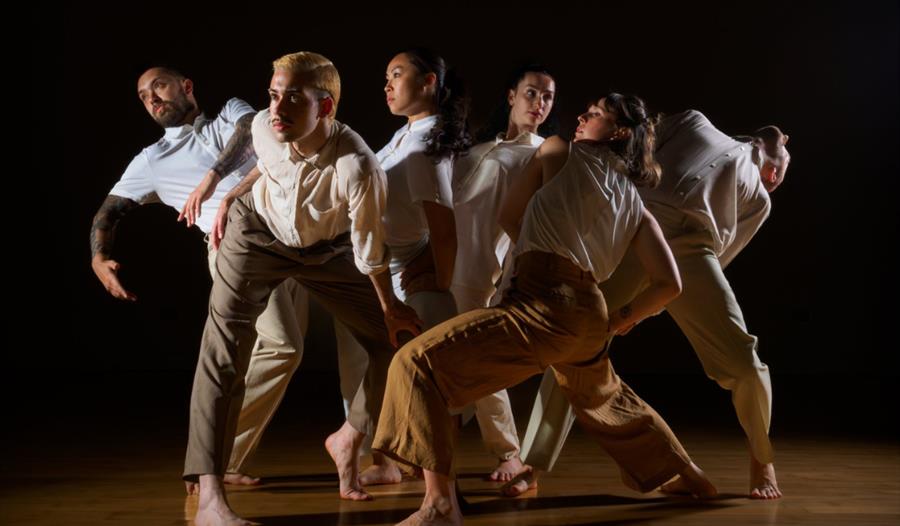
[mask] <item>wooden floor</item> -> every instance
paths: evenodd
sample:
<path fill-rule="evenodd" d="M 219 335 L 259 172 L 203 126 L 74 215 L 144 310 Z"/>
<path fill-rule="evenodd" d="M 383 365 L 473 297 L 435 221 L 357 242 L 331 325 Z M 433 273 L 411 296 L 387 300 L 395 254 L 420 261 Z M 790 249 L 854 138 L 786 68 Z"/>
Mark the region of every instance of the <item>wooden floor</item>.
<path fill-rule="evenodd" d="M 590 525 L 624 524 L 709 525 L 776 524 L 845 525 L 900 524 L 900 445 L 895 441 L 823 439 L 812 436 L 783 438 L 778 443 L 778 476 L 786 496 L 779 501 L 762 502 L 746 499 L 746 464 L 741 437 L 724 430 L 682 433 L 682 439 L 695 461 L 705 469 L 723 495 L 709 503 L 654 494 L 640 495 L 623 487 L 612 464 L 581 432 L 574 433 L 555 471 L 543 479 L 539 490 L 519 499 L 498 498 L 495 484 L 482 480 L 492 462 L 481 450 L 475 425 L 464 430 L 460 449 L 461 487 L 470 506 L 465 517 L 468 525 Z M 0 499 L 0 523 L 14 525 L 70 525 L 93 524 L 168 525 L 190 524 L 197 497 L 186 498 L 178 476 L 184 445 L 157 430 L 144 433 L 126 433 L 118 439 L 98 437 L 89 446 L 79 442 L 88 434 L 72 436 L 57 448 L 36 447 L 5 462 Z M 324 430 L 320 424 L 281 430 L 269 437 L 254 462 L 254 471 L 266 477 L 264 486 L 230 491 L 231 502 L 239 513 L 267 526 L 370 525 L 394 524 L 416 508 L 423 494 L 423 482 L 413 481 L 371 489 L 376 501 L 365 503 L 342 502 L 336 496 L 337 481 L 332 466 L 317 438 Z"/>

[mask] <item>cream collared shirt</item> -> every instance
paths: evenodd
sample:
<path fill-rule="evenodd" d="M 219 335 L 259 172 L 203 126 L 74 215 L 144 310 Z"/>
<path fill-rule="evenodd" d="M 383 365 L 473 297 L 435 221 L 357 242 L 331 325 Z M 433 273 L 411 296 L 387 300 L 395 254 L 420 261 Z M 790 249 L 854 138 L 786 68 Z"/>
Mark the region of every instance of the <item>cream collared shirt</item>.
<path fill-rule="evenodd" d="M 453 287 L 466 287 L 483 293 L 489 297 L 501 272 L 500 266 L 509 248 L 510 240 L 499 224 L 498 215 L 510 187 L 520 175 L 544 139 L 536 134 L 524 132 L 511 140 L 503 140 L 504 133 L 494 139 L 472 147 L 467 154 L 458 158 L 454 166 L 453 187 L 453 196 L 458 244 L 453 280 Z"/>
<path fill-rule="evenodd" d="M 279 142 L 270 126 L 269 110 L 263 110 L 255 117 L 252 128 L 253 142 L 258 158 L 258 167 L 262 174 L 252 188 L 255 207 L 276 238 L 287 246 L 301 248 L 332 239 L 349 231 L 356 266 L 363 274 L 377 274 L 387 269 L 389 263 L 381 217 L 385 208 L 386 180 L 375 156 L 358 134 L 344 124 L 334 121 L 327 141 L 313 156 L 305 158 L 287 144 Z"/>

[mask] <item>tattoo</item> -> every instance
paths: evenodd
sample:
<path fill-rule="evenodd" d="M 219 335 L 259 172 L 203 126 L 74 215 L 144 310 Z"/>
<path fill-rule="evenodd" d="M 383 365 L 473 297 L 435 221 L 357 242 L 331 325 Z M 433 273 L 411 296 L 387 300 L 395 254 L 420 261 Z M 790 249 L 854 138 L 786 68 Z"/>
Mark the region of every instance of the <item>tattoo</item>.
<path fill-rule="evenodd" d="M 90 233 L 91 251 L 92 257 L 98 254 L 109 256 L 112 249 L 115 229 L 120 219 L 129 211 L 139 206 L 137 202 L 130 199 L 112 195 L 108 195 L 95 215 L 92 224 Z"/>
<path fill-rule="evenodd" d="M 232 171 L 236 169 L 252 158 L 255 153 L 252 143 L 251 127 L 254 116 L 253 114 L 247 114 L 239 119 L 236 124 L 234 133 L 224 148 L 218 159 L 212 168 L 216 173 L 220 179 Z"/>
<path fill-rule="evenodd" d="M 627 320 L 631 317 L 632 313 L 632 308 L 630 304 L 631 303 L 624 305 L 619 311 L 619 315 L 622 320 Z"/>

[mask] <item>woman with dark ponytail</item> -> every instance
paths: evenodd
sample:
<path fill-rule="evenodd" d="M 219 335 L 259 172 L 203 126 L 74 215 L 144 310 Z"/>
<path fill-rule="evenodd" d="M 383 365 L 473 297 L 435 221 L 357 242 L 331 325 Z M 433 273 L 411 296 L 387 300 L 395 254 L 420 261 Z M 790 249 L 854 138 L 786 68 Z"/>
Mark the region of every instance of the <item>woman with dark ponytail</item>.
<path fill-rule="evenodd" d="M 696 497 L 713 497 L 717 490 L 690 458 L 664 420 L 616 375 L 604 349 L 609 338 L 660 310 L 682 291 L 675 261 L 653 216 L 644 207 L 634 184 L 653 184 L 660 172 L 647 145 L 654 140 L 653 126 L 639 97 L 600 98 L 580 119 L 573 143 L 552 136 L 544 142 L 510 190 L 499 221 L 514 242 L 515 276 L 497 307 L 473 310 L 440 324 L 405 345 L 393 358 L 373 449 L 405 463 L 422 468 L 427 488 L 421 508 L 402 524 L 463 524 L 454 484 L 453 456 L 456 430 L 450 411 L 475 402 L 481 397 L 516 384 L 550 367 L 582 426 L 617 463 L 626 486 L 642 492 L 652 491 L 672 478 Z M 630 248 L 648 273 L 649 286 L 622 309 L 609 313 L 598 283 L 607 279 Z"/>
<path fill-rule="evenodd" d="M 546 67 L 538 64 L 529 64 L 516 68 L 502 93 L 502 102 L 478 137 L 485 137 L 454 165 L 454 214 L 457 222 L 458 244 L 457 260 L 451 289 L 460 312 L 487 307 L 495 293 L 503 262 L 510 246 L 509 239 L 498 223 L 499 209 L 511 184 L 522 175 L 524 168 L 546 136 L 556 126 L 546 126 L 554 117 L 556 94 L 556 82 Z M 507 482 L 523 470 L 518 435 L 507 392 L 503 390 L 478 400 L 475 405 L 477 419 L 486 449 L 497 459 L 497 466 L 490 475 L 491 480 Z"/>
<path fill-rule="evenodd" d="M 387 177 L 388 193 L 383 219 L 391 255 L 390 269 L 396 296 L 417 311 L 425 330 L 457 314 L 457 307 L 450 289 L 456 256 L 457 242 L 451 187 L 454 160 L 469 148 L 471 140 L 467 127 L 467 102 L 462 82 L 441 57 L 426 49 L 409 49 L 394 56 L 387 68 L 385 90 L 387 106 L 392 114 L 406 118 L 407 122 L 376 155 Z M 359 475 L 363 485 L 401 482 L 401 474 L 396 465 L 374 452 L 372 466 Z"/>

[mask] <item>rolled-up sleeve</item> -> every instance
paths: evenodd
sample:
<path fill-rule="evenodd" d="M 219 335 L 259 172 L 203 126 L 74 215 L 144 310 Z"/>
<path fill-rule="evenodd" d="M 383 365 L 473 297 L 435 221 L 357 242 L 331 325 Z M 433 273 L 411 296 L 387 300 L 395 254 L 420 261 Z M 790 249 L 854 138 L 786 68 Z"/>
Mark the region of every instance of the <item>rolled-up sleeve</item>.
<path fill-rule="evenodd" d="M 355 264 L 362 274 L 373 275 L 387 270 L 390 261 L 389 252 L 385 242 L 385 235 L 382 216 L 386 203 L 386 176 L 373 156 L 354 155 L 340 160 L 337 172 L 341 178 L 339 182 L 344 188 L 348 203 L 348 214 L 351 221 L 350 232 Z"/>

